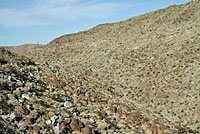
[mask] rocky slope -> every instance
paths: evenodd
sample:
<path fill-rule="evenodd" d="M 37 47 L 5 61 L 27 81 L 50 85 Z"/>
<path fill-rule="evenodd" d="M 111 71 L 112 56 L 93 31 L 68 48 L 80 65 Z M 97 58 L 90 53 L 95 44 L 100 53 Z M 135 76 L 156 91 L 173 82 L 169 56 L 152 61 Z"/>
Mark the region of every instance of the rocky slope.
<path fill-rule="evenodd" d="M 54 40 L 43 47 L 29 52 L 29 57 L 40 63 L 47 63 L 59 69 L 62 73 L 56 76 L 56 81 L 49 79 L 48 75 L 44 77 L 44 81 L 60 88 L 59 93 L 66 89 L 70 89 L 71 95 L 81 101 L 83 96 L 85 103 L 81 102 L 83 112 L 83 118 L 81 113 L 77 115 L 80 120 L 85 120 L 93 123 L 89 127 L 99 133 L 128 133 L 132 134 L 136 133 L 147 134 L 153 133 L 158 134 L 168 134 L 172 133 L 176 134 L 197 133 L 200 131 L 200 66 L 200 3 L 196 2 L 190 2 L 183 5 L 176 5 L 140 16 L 135 17 L 125 21 L 117 23 L 99 25 L 87 31 L 69 35 L 65 35 Z M 79 105 L 78 101 L 73 101 L 73 104 Z M 71 126 L 69 131 L 72 132 Z M 47 74 L 52 74 L 48 71 Z M 96 114 L 92 116 L 91 113 Z M 92 111 L 86 110 L 87 108 Z M 52 100 L 46 101 L 51 102 Z"/>
<path fill-rule="evenodd" d="M 149 134 L 151 133 L 160 134 L 161 130 L 165 133 L 177 133 L 181 134 L 189 132 L 194 133 L 198 133 L 198 131 L 179 124 L 174 124 L 162 118 L 159 118 L 155 116 L 149 111 L 144 110 L 136 105 L 122 99 L 115 99 L 115 92 L 111 87 L 102 93 L 96 89 L 98 88 L 98 84 L 91 89 L 85 77 L 79 78 L 72 76 L 63 76 L 63 72 L 59 72 L 59 67 L 55 67 L 46 63 L 41 65 L 36 63 L 25 57 L 19 56 L 4 49 L 0 48 L 0 116 L 0 133 L 3 134 L 48 134 L 66 134 L 70 133 L 75 134 L 115 134 L 119 133 L 126 134 Z M 111 92 L 112 90 L 112 94 L 108 94 Z"/>

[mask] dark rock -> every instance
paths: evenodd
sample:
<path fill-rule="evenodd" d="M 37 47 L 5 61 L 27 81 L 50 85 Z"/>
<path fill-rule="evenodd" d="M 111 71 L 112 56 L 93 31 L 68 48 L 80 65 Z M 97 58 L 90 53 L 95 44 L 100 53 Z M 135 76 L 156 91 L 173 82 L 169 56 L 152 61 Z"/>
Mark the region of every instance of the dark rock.
<path fill-rule="evenodd" d="M 22 120 L 23 118 L 23 116 L 19 113 L 15 112 L 17 113 L 12 113 L 10 116 L 11 119 L 17 121 L 18 122 Z"/>
<path fill-rule="evenodd" d="M 8 61 L 1 59 L 0 58 L 0 63 L 1 65 L 9 63 L 8 62 Z"/>
<path fill-rule="evenodd" d="M 22 66 L 28 65 L 28 66 L 32 65 L 36 65 L 35 62 L 31 61 L 20 61 L 22 62 L 18 62 L 17 65 L 24 65 Z"/>

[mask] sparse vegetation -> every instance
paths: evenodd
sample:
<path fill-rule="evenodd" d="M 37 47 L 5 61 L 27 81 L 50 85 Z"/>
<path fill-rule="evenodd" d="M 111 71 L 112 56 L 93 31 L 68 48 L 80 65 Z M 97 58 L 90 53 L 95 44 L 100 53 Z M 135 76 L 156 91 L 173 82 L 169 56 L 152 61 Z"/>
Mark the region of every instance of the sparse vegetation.
<path fill-rule="evenodd" d="M 101 112 L 102 111 L 98 111 L 97 113 L 100 118 L 103 119 L 105 118 L 105 113 Z"/>
<path fill-rule="evenodd" d="M 63 95 L 58 93 L 57 94 L 53 94 L 51 97 L 52 99 L 59 102 L 63 102 L 64 100 L 63 99 Z"/>
<path fill-rule="evenodd" d="M 0 101 L 0 109 L 7 108 L 8 108 L 8 106 L 7 102 L 3 99 L 1 100 Z"/>
<path fill-rule="evenodd" d="M 108 119 L 106 121 L 107 125 L 108 123 L 110 127 L 116 127 L 117 126 L 115 122 L 113 122 Z"/>
<path fill-rule="evenodd" d="M 0 82 L 0 90 L 8 90 L 9 88 L 9 87 L 6 82 Z"/>
<path fill-rule="evenodd" d="M 9 65 L 9 69 L 11 73 L 15 74 L 17 77 L 24 78 L 23 74 L 13 66 L 11 65 Z"/>

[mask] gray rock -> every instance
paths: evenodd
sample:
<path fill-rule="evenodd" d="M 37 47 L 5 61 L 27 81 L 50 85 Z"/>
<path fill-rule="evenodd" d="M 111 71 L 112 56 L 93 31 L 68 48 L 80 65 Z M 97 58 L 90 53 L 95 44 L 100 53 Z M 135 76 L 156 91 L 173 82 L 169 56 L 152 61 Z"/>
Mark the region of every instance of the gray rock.
<path fill-rule="evenodd" d="M 8 81 L 11 81 L 11 76 L 8 76 Z"/>
<path fill-rule="evenodd" d="M 54 128 L 53 126 L 53 130 L 55 134 L 60 134 L 60 130 L 58 126 L 55 126 Z"/>
<path fill-rule="evenodd" d="M 57 124 L 62 122 L 62 117 L 60 116 L 56 116 L 56 115 L 52 117 L 51 118 L 51 123 L 53 126 L 57 125 Z"/>
<path fill-rule="evenodd" d="M 20 81 L 19 80 L 16 84 L 20 87 L 24 86 L 22 85 L 24 84 Z"/>
<path fill-rule="evenodd" d="M 11 120 L 14 120 L 18 122 L 22 120 L 23 118 L 23 116 L 19 113 L 12 113 L 10 116 Z"/>
<path fill-rule="evenodd" d="M 9 94 L 7 95 L 10 100 L 13 99 L 11 100 L 15 100 L 15 98 L 14 94 Z"/>
<path fill-rule="evenodd" d="M 15 113 L 11 113 L 13 114 L 10 114 L 10 118 L 13 120 L 16 116 L 15 117 Z"/>
<path fill-rule="evenodd" d="M 30 99 L 29 95 L 27 94 L 22 94 L 22 98 L 24 98 L 28 100 Z"/>

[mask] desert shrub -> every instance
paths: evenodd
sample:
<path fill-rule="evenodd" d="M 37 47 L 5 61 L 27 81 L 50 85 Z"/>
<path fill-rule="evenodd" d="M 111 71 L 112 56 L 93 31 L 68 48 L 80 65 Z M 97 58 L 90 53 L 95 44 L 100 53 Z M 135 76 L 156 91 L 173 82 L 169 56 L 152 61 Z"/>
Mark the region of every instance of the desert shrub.
<path fill-rule="evenodd" d="M 109 124 L 110 127 L 117 127 L 116 123 L 109 120 L 106 120 L 106 123 Z"/>
<path fill-rule="evenodd" d="M 1 100 L 0 101 L 0 109 L 7 108 L 8 106 L 7 102 L 3 99 Z"/>
<path fill-rule="evenodd" d="M 14 74 L 18 77 L 23 78 L 23 74 L 14 67 L 10 65 L 8 68 L 9 68 L 10 72 Z"/>
<path fill-rule="evenodd" d="M 8 90 L 9 88 L 8 84 L 5 82 L 1 82 L 0 85 L 0 90 Z"/>
<path fill-rule="evenodd" d="M 100 118 L 103 119 L 105 118 L 105 113 L 101 112 L 102 111 L 98 111 L 97 113 Z"/>
<path fill-rule="evenodd" d="M 53 94 L 51 97 L 52 99 L 59 102 L 63 102 L 64 100 L 63 99 L 63 95 L 61 94 Z"/>

